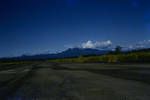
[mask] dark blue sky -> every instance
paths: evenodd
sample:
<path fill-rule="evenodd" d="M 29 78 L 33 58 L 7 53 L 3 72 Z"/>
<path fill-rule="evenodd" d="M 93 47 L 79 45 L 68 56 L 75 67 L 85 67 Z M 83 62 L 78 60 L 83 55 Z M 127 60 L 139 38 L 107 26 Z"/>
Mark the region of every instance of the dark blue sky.
<path fill-rule="evenodd" d="M 65 49 L 64 45 L 79 45 L 84 42 L 89 40 L 94 41 L 100 41 L 111 40 L 114 45 L 121 44 L 125 44 L 129 45 L 136 42 L 150 39 L 150 0 L 1 0 L 0 3 L 0 57 L 7 56 L 14 56 L 24 54 L 32 54 L 46 52 L 46 51 L 53 52 L 61 51 Z"/>

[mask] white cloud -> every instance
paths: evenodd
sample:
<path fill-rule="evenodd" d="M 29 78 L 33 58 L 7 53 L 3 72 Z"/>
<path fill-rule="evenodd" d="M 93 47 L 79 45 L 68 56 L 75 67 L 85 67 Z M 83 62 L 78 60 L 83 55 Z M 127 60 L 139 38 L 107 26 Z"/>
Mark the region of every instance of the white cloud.
<path fill-rule="evenodd" d="M 91 41 L 90 40 L 88 41 L 87 42 L 82 44 L 82 47 L 85 48 L 95 48 L 95 44 Z"/>
<path fill-rule="evenodd" d="M 115 48 L 115 44 L 113 47 L 111 40 L 103 41 L 96 41 L 94 42 L 90 40 L 88 40 L 88 41 L 75 46 L 76 45 L 65 45 L 65 48 L 85 48 L 100 49 L 110 49 L 114 50 Z M 123 49 L 124 50 L 141 49 L 144 48 L 150 48 L 150 39 L 148 40 L 144 40 L 139 42 L 135 44 L 131 44 L 121 45 L 121 46 Z"/>
<path fill-rule="evenodd" d="M 150 40 L 145 40 L 140 42 L 136 45 L 136 46 L 140 48 L 145 48 L 150 46 Z"/>
<path fill-rule="evenodd" d="M 148 48 L 150 47 L 150 40 L 145 40 L 141 41 L 135 44 L 131 45 L 130 44 L 127 48 L 131 50 L 133 49 L 137 49 Z"/>
<path fill-rule="evenodd" d="M 81 47 L 82 45 L 82 48 L 107 48 L 111 46 L 112 44 L 113 43 L 109 40 L 105 41 L 102 41 L 98 42 L 100 41 L 93 42 L 90 40 L 85 43 L 82 43 Z"/>

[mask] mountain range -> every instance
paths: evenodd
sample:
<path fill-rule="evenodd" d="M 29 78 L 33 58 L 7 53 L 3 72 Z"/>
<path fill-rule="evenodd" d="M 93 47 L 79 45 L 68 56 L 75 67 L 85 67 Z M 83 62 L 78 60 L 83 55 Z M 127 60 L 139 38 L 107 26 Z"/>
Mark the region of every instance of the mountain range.
<path fill-rule="evenodd" d="M 16 57 L 5 58 L 1 58 L 1 60 L 30 60 L 45 59 L 49 59 L 64 58 L 68 58 L 82 56 L 98 55 L 101 55 L 106 54 L 112 50 L 102 50 L 87 48 L 70 48 L 66 50 L 59 53 L 48 54 L 44 54 L 30 55 L 24 55 Z"/>

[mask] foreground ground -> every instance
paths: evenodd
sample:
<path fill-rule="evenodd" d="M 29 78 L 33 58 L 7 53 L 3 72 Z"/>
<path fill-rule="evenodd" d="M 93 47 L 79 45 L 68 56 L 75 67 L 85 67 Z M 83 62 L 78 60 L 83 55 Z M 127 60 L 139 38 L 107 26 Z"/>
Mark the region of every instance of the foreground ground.
<path fill-rule="evenodd" d="M 93 64 L 60 64 L 44 62 L 33 62 L 35 63 L 7 64 L 0 64 L 0 99 L 13 100 L 150 100 L 150 65 L 148 64 Z"/>

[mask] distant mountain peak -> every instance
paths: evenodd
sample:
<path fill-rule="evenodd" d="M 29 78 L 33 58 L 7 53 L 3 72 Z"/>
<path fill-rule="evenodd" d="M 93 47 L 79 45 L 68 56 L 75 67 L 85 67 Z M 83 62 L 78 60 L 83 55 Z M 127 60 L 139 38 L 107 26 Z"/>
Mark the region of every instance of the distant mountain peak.
<path fill-rule="evenodd" d="M 51 54 L 43 54 L 31 55 L 27 56 L 29 55 L 25 55 L 18 57 L 13 57 L 8 59 L 26 60 L 39 59 L 46 59 L 61 58 L 76 57 L 80 56 L 95 55 L 102 55 L 107 53 L 111 51 L 109 50 L 101 50 L 89 48 L 68 48 L 68 49 L 59 53 Z"/>

